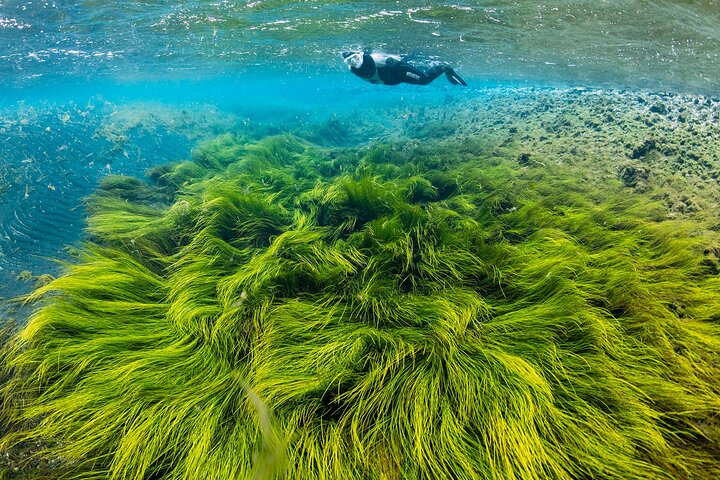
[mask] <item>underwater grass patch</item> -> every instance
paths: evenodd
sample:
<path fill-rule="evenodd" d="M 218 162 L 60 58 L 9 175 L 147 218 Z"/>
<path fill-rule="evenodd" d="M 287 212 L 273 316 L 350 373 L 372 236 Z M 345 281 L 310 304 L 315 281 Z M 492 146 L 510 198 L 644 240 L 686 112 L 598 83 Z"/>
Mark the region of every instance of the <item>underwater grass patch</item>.
<path fill-rule="evenodd" d="M 201 148 L 193 161 L 154 172 L 159 196 L 147 195 L 146 186 L 109 180 L 90 201 L 89 231 L 93 240 L 66 273 L 30 295 L 38 310 L 7 348 L 2 415 L 15 426 L 1 445 L 50 439 L 44 455 L 63 459 L 69 478 L 389 478 L 600 479 L 717 478 L 720 449 L 720 331 L 720 277 L 703 263 L 703 238 L 692 224 L 664 221 L 664 209 L 611 183 L 602 189 L 586 187 L 572 170 L 526 168 L 512 161 L 432 146 L 382 145 L 360 151 L 320 149 L 288 136 L 271 137 L 255 143 L 227 136 Z"/>

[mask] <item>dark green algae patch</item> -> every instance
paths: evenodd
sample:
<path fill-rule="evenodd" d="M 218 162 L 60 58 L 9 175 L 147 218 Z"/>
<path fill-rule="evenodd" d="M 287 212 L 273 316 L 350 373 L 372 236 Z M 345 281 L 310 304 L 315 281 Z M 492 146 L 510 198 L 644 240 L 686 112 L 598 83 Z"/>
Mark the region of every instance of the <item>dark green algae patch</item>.
<path fill-rule="evenodd" d="M 61 462 L 52 473 L 70 478 L 302 478 L 413 479 L 417 478 L 572 479 L 720 478 L 720 294 L 720 275 L 706 257 L 707 239 L 697 224 L 667 218 L 667 208 L 611 180 L 594 186 L 583 169 L 516 161 L 518 152 L 488 154 L 470 139 L 449 144 L 390 143 L 357 149 L 320 148 L 288 135 L 255 141 L 227 134 L 196 149 L 194 160 L 149 171 L 152 185 L 127 177 L 108 177 L 89 201 L 91 239 L 65 273 L 29 296 L 36 308 L 30 323 L 5 346 L 1 422 L 8 426 L 1 449 L 36 442 L 43 447 L 24 464 L 46 458 Z"/>

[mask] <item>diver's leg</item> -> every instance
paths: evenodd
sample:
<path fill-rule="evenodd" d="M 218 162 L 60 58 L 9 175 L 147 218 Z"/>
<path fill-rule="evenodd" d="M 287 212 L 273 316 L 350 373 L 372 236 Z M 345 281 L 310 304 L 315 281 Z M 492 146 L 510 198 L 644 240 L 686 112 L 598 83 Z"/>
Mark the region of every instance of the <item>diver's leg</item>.
<path fill-rule="evenodd" d="M 424 74 L 427 82 L 423 84 L 428 84 L 435 80 L 439 76 L 444 73 L 450 68 L 446 65 L 440 64 L 441 65 L 436 65 L 425 71 Z"/>
<path fill-rule="evenodd" d="M 416 84 L 425 85 L 430 83 L 439 76 L 444 73 L 449 82 L 455 85 L 467 86 L 467 84 L 449 65 L 443 64 L 438 64 L 423 72 L 416 71 L 420 76 Z"/>
<path fill-rule="evenodd" d="M 393 70 L 394 84 L 399 83 L 407 83 L 417 85 L 426 85 L 430 83 L 441 74 L 445 71 L 443 66 L 436 66 L 424 72 L 408 64 L 401 63 L 395 66 Z M 386 81 L 385 84 L 391 84 Z"/>
<path fill-rule="evenodd" d="M 418 69 L 408 64 L 402 62 L 384 68 L 386 71 L 381 73 L 381 78 L 386 85 L 395 85 L 399 83 L 407 83 L 417 85 L 428 85 L 443 73 L 445 73 L 449 81 L 454 84 L 467 85 L 454 71 L 449 65 L 442 64 L 436 65 L 424 71 Z"/>

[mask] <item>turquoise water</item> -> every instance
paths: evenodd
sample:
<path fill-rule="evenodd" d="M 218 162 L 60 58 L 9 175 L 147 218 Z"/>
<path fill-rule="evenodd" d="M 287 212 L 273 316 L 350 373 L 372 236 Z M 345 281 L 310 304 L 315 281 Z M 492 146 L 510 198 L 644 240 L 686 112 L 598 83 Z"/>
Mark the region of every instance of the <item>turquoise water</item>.
<path fill-rule="evenodd" d="M 0 2 L 0 75 L 3 83 L 25 88 L 30 84 L 44 84 L 71 79 L 121 78 L 128 81 L 206 76 L 240 75 L 269 71 L 294 72 L 304 76 L 343 70 L 337 59 L 338 52 L 351 46 L 439 56 L 461 67 L 475 81 L 506 81 L 598 84 L 614 86 L 690 90 L 713 94 L 718 90 L 720 65 L 720 6 L 716 0 L 690 1 L 587 0 L 536 2 L 512 0 L 481 2 L 358 1 L 354 2 L 324 1 L 291 2 L 278 0 L 169 2 L 165 1 L 47 0 Z"/>
<path fill-rule="evenodd" d="M 306 138 L 314 125 L 361 116 L 367 128 L 356 135 L 332 139 L 310 138 L 319 143 L 354 145 L 371 140 L 382 128 L 386 112 L 400 108 L 411 109 L 478 95 L 476 91 L 453 88 L 446 83 L 423 89 L 404 86 L 394 89 L 374 89 L 348 75 L 331 75 L 304 77 L 291 73 L 269 75 L 256 72 L 251 76 L 147 82 L 86 82 L 81 86 L 66 82 L 51 89 L 35 86 L 26 88 L 26 97 L 9 100 L 0 110 L 0 160 L 0 296 L 8 299 L 27 292 L 34 283 L 18 280 L 23 272 L 56 274 L 61 269 L 53 259 L 70 259 L 66 247 L 83 239 L 84 215 L 83 198 L 91 193 L 100 179 L 109 174 L 142 176 L 145 170 L 155 165 L 188 159 L 198 142 L 226 132 L 244 132 L 258 137 L 299 128 Z"/>
<path fill-rule="evenodd" d="M 81 240 L 84 215 L 82 200 L 105 174 L 141 175 L 150 166 L 188 158 L 197 142 L 228 131 L 241 131 L 257 136 L 295 129 L 311 136 L 315 125 L 352 118 L 364 128 L 325 129 L 325 137 L 314 135 L 313 142 L 355 146 L 389 133 L 385 114 L 391 110 L 412 112 L 426 105 L 453 104 L 497 86 L 576 86 L 717 95 L 720 90 L 720 6 L 716 1 L 430 2 L 289 2 L 274 0 L 243 2 L 89 1 L 0 1 L 0 269 L 0 297 L 9 298 L 27 291 L 32 285 L 15 280 L 24 271 L 55 274 L 59 269 L 52 259 L 69 258 L 65 247 Z M 466 89 L 453 88 L 442 78 L 428 87 L 379 87 L 363 83 L 346 72 L 338 53 L 351 47 L 444 59 L 453 64 L 472 86 Z"/>

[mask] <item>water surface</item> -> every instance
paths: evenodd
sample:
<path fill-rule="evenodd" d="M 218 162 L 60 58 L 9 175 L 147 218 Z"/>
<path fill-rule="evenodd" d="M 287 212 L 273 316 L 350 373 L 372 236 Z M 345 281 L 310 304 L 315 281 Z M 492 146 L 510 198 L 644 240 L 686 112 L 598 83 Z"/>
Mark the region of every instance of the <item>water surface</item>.
<path fill-rule="evenodd" d="M 257 0 L 248 2 L 223 1 L 121 1 L 3 0 L 0 4 L 0 74 L 3 82 L 21 86 L 69 76 L 95 79 L 99 76 L 136 79 L 238 74 L 254 71 L 292 71 L 307 74 L 341 69 L 336 54 L 349 46 L 439 56 L 462 67 L 469 77 L 490 81 L 553 82 L 693 91 L 714 94 L 720 85 L 720 6 L 716 0 L 696 1 L 580 0 L 569 2 L 494 1 L 478 2 L 358 1 L 354 2 Z"/>

